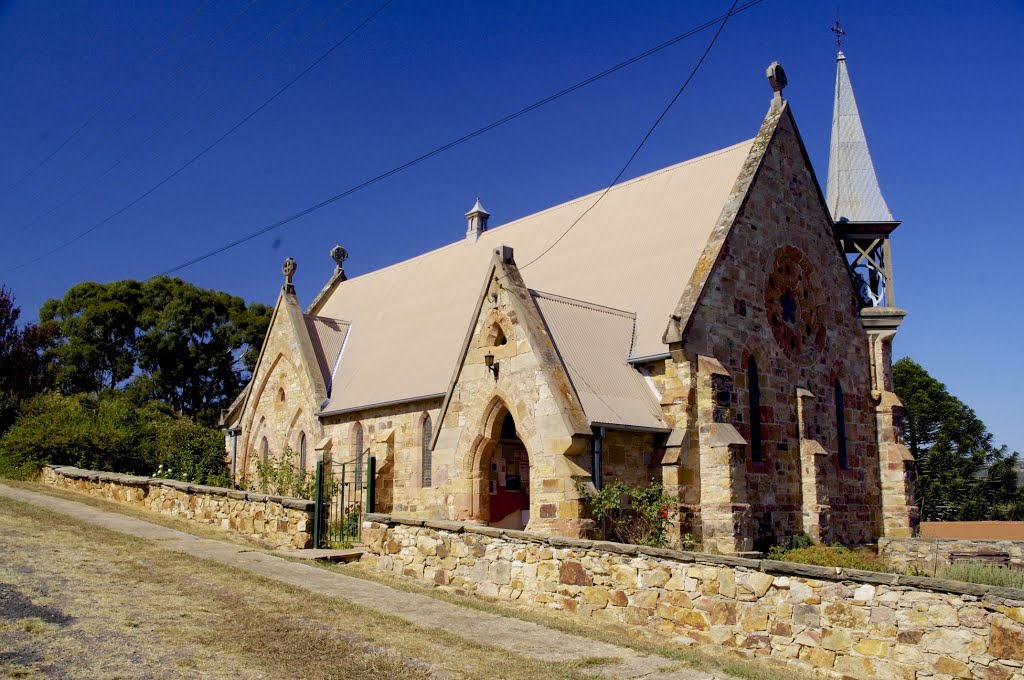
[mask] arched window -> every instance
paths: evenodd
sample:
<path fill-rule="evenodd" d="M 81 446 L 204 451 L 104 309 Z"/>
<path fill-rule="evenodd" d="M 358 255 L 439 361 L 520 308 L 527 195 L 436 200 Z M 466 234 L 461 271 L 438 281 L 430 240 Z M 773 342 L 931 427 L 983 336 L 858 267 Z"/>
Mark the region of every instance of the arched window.
<path fill-rule="evenodd" d="M 301 432 L 299 440 L 299 468 L 300 474 L 304 475 L 306 468 L 307 459 L 306 448 L 306 436 L 304 432 Z"/>
<path fill-rule="evenodd" d="M 432 423 L 429 415 L 426 415 L 423 420 L 422 431 L 421 454 L 421 476 L 423 488 L 432 486 L 432 458 L 430 444 L 432 433 Z"/>
<path fill-rule="evenodd" d="M 750 441 L 749 443 L 752 462 L 760 462 L 764 460 L 761 432 L 760 392 L 758 371 L 755 359 L 752 355 L 748 361 L 747 372 L 748 394 L 750 425 Z"/>
<path fill-rule="evenodd" d="M 363 452 L 364 448 L 363 431 L 360 423 L 354 424 L 354 446 L 355 478 L 356 492 L 358 493 L 362 486 L 363 472 Z"/>
<path fill-rule="evenodd" d="M 283 387 L 278 389 L 278 401 L 281 402 L 285 402 L 286 398 L 285 392 L 283 388 Z"/>
<path fill-rule="evenodd" d="M 260 454 L 262 463 L 265 465 L 269 462 L 269 447 L 267 438 L 263 437 L 261 441 L 260 448 Z"/>
<path fill-rule="evenodd" d="M 843 391 L 839 380 L 837 379 L 834 386 L 834 392 L 837 426 L 838 450 L 838 459 L 840 469 L 848 469 L 847 443 L 846 438 L 845 407 Z"/>

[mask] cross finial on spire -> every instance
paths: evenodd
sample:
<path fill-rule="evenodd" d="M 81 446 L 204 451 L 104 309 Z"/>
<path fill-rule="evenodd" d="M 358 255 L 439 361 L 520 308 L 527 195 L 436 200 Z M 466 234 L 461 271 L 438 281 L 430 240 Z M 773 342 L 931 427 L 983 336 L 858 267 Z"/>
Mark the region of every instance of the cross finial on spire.
<path fill-rule="evenodd" d="M 842 46 L 842 38 L 846 35 L 846 31 L 842 27 L 839 20 L 837 18 L 834 24 L 830 30 L 835 34 L 837 43 L 837 47 L 841 52 Z"/>

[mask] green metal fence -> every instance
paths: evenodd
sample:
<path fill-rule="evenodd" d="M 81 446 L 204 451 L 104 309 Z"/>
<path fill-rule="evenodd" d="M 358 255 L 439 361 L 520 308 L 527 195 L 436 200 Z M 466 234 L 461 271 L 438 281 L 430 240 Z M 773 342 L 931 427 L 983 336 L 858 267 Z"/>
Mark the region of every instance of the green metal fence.
<path fill-rule="evenodd" d="M 376 460 L 371 456 L 359 456 L 366 461 L 365 466 L 358 462 L 334 463 L 318 461 L 316 466 L 315 511 L 313 532 L 314 546 L 318 548 L 342 548 L 358 541 L 362 513 L 374 509 L 375 492 Z"/>

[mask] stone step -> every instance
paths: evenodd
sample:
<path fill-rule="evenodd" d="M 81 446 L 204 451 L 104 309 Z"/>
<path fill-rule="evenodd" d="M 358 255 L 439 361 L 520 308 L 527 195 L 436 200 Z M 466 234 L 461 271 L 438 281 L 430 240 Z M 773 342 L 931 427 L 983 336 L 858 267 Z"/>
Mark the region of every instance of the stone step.
<path fill-rule="evenodd" d="M 277 550 L 274 554 L 295 559 L 304 560 L 339 562 L 349 562 L 358 561 L 367 550 L 361 545 L 357 545 L 352 548 L 343 550 L 319 549 Z"/>

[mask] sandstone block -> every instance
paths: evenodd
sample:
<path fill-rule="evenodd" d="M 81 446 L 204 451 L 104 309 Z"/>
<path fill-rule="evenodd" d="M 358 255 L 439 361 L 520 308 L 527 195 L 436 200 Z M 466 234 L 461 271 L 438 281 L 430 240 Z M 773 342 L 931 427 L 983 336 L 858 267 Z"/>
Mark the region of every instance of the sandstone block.
<path fill-rule="evenodd" d="M 854 645 L 853 649 L 858 653 L 867 656 L 883 658 L 888 656 L 890 649 L 889 643 L 882 640 L 866 639 L 862 639 Z"/>
<path fill-rule="evenodd" d="M 803 626 L 809 628 L 817 628 L 821 626 L 821 619 L 818 605 L 798 604 L 793 607 L 793 624 L 797 626 Z"/>
<path fill-rule="evenodd" d="M 689 610 L 680 610 L 677 612 L 676 619 L 677 624 L 687 629 L 706 631 L 710 629 L 710 624 L 708 618 L 703 612 L 693 609 Z"/>
<path fill-rule="evenodd" d="M 614 585 L 623 588 L 635 588 L 637 585 L 637 578 L 638 572 L 637 568 L 631 566 L 620 564 L 613 564 L 609 570 L 609 575 Z"/>
<path fill-rule="evenodd" d="M 827 649 L 845 652 L 851 648 L 852 640 L 849 631 L 841 629 L 830 629 L 823 631 L 821 639 L 821 646 Z"/>
<path fill-rule="evenodd" d="M 559 563 L 559 582 L 564 584 L 582 586 L 593 586 L 593 580 L 583 567 L 580 562 L 569 560 Z"/>
<path fill-rule="evenodd" d="M 654 569 L 652 570 L 644 570 L 639 573 L 639 587 L 644 588 L 656 588 L 664 586 L 669 581 L 669 574 L 666 570 L 660 569 Z"/>
<path fill-rule="evenodd" d="M 599 587 L 589 586 L 583 588 L 582 599 L 583 602 L 596 608 L 603 608 L 607 606 L 609 599 L 609 593 L 605 588 Z"/>
<path fill-rule="evenodd" d="M 769 614 L 767 609 L 763 607 L 750 606 L 744 608 L 740 611 L 739 624 L 745 632 L 767 631 Z"/>
<path fill-rule="evenodd" d="M 991 622 L 988 653 L 999 659 L 1010 659 L 1018 661 L 1024 661 L 1024 627 L 1011 620 L 996 618 Z"/>
<path fill-rule="evenodd" d="M 973 678 L 970 668 L 963 662 L 948 656 L 939 656 L 932 665 L 935 672 L 959 678 Z"/>
<path fill-rule="evenodd" d="M 832 651 L 824 649 L 812 647 L 802 647 L 799 653 L 799 659 L 807 662 L 816 667 L 830 669 L 834 666 L 836 654 Z"/>

